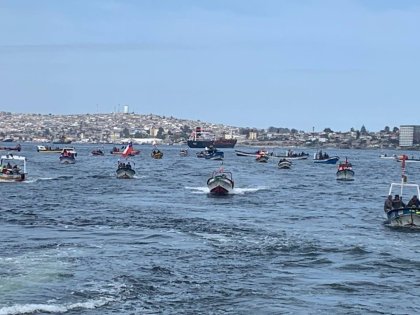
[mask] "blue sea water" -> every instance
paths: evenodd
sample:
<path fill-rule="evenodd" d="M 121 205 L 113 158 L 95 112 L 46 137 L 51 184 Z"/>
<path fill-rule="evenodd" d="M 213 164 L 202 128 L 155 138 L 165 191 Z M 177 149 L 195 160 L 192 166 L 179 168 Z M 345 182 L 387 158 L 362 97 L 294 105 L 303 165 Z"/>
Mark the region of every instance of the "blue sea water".
<path fill-rule="evenodd" d="M 380 151 L 356 150 L 326 150 L 331 155 L 347 156 L 354 166 L 355 178 L 354 182 L 336 182 L 336 166 L 315 164 L 311 160 L 295 161 L 291 170 L 279 170 L 273 158 L 266 164 L 258 163 L 251 157 L 237 157 L 232 149 L 225 149 L 224 168 L 234 174 L 235 188 L 231 196 L 220 198 L 210 197 L 205 183 L 210 175 L 221 163 L 197 158 L 192 148 L 188 157 L 180 157 L 178 146 L 161 146 L 164 158 L 156 161 L 150 157 L 152 146 L 138 146 L 141 155 L 132 158 L 138 175 L 132 180 L 115 179 L 116 157 L 108 154 L 112 146 L 105 146 L 106 156 L 90 156 L 93 145 L 75 145 L 79 155 L 75 165 L 60 165 L 57 154 L 37 153 L 35 144 L 24 144 L 21 154 L 28 157 L 28 182 L 1 184 L 0 221 L 0 314 L 330 314 L 418 314 L 420 310 L 420 245 L 418 232 L 392 229 L 384 225 L 383 203 L 388 192 L 389 183 L 400 179 L 400 163 L 379 158 Z M 420 183 L 420 163 L 406 165 L 409 182 Z"/>

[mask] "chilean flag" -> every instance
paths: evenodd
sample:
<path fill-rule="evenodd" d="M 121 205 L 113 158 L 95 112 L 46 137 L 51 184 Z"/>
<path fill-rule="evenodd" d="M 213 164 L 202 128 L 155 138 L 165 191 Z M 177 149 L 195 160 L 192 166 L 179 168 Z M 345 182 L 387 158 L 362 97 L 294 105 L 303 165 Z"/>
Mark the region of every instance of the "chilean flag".
<path fill-rule="evenodd" d="M 130 155 L 133 150 L 132 143 L 133 142 L 129 142 L 129 143 L 125 149 L 124 150 L 122 154 L 122 158 L 123 156 L 124 158 Z"/>

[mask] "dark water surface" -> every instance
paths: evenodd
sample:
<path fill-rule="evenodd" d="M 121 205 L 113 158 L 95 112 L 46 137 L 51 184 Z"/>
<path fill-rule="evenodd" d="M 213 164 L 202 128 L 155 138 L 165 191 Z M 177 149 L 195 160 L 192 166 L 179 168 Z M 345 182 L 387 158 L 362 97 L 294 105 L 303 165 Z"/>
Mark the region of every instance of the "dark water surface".
<path fill-rule="evenodd" d="M 105 146 L 106 156 L 100 157 L 88 156 L 94 146 L 76 145 L 78 157 L 76 165 L 59 165 L 57 154 L 37 153 L 33 144 L 24 144 L 21 154 L 28 157 L 29 182 L 17 184 L 1 184 L 0 223 L 0 315 L 29 313 L 102 314 L 418 314 L 420 310 L 420 233 L 391 229 L 383 224 L 383 204 L 390 182 L 400 180 L 400 167 L 397 162 L 379 159 L 380 151 L 327 150 L 330 155 L 348 156 L 356 173 L 354 182 L 337 182 L 335 178 L 336 165 L 316 165 L 310 160 L 294 162 L 292 170 L 278 170 L 274 159 L 267 164 L 257 164 L 253 158 L 235 156 L 233 149 L 225 149 L 224 168 L 233 172 L 236 186 L 233 196 L 223 198 L 209 197 L 206 185 L 207 178 L 221 163 L 197 158 L 193 149 L 187 157 L 179 157 L 180 147 L 162 146 L 163 160 L 153 160 L 150 156 L 152 146 L 138 146 L 142 153 L 135 158 L 137 177 L 132 180 L 119 180 L 115 178 L 116 157 L 109 155 L 111 146 Z M 410 182 L 420 183 L 420 164 L 409 164 L 407 172 Z"/>

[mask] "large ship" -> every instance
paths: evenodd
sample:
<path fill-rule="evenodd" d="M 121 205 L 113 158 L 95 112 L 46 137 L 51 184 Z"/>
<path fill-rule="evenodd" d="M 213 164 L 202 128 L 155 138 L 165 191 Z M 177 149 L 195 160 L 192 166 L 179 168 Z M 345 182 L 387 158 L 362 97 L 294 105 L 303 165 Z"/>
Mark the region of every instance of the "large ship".
<path fill-rule="evenodd" d="M 187 141 L 187 145 L 191 148 L 203 148 L 212 146 L 218 148 L 232 148 L 237 144 L 237 139 L 216 138 L 214 134 L 210 132 L 202 130 L 201 127 L 196 127 Z"/>

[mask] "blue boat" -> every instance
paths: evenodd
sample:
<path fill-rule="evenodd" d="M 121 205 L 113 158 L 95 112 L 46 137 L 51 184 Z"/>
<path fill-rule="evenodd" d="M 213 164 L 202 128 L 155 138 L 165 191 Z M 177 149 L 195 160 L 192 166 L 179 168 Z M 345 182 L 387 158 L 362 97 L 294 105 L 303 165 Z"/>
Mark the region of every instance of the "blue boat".
<path fill-rule="evenodd" d="M 331 158 L 328 154 L 324 152 L 324 154 L 320 149 L 320 151 L 314 154 L 314 163 L 327 164 L 335 164 L 338 162 L 339 158 L 338 156 L 331 156 Z"/>

